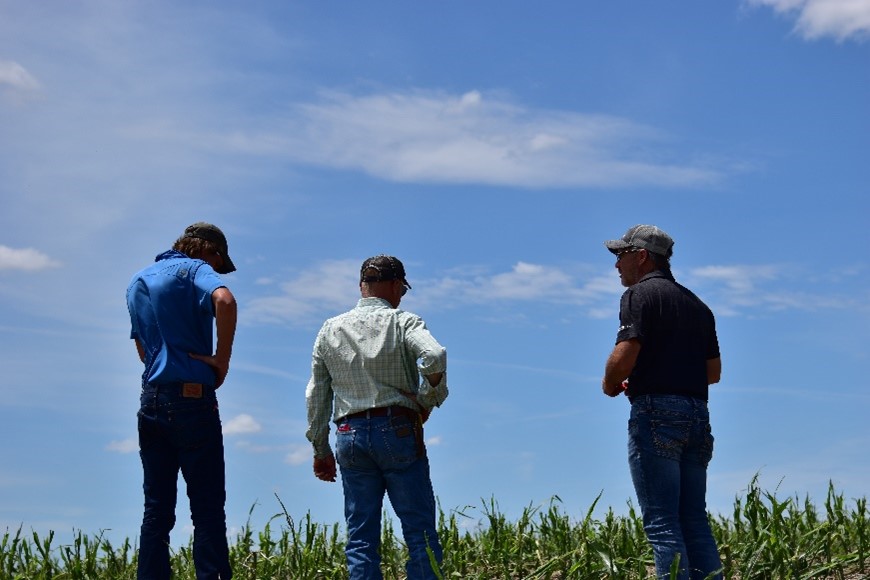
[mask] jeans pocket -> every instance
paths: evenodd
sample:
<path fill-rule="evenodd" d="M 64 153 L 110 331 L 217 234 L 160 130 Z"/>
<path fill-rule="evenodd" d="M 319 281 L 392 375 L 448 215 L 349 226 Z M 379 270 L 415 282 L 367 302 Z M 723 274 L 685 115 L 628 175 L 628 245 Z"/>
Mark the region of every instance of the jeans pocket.
<path fill-rule="evenodd" d="M 699 462 L 704 465 L 708 465 L 712 458 L 714 446 L 714 438 L 710 424 L 707 423 L 702 433 L 699 451 Z"/>
<path fill-rule="evenodd" d="M 405 418 L 394 420 L 386 424 L 380 431 L 380 435 L 386 455 L 382 460 L 392 463 L 389 467 L 398 468 L 403 468 L 414 462 L 417 458 L 417 431 L 413 422 Z"/>
<path fill-rule="evenodd" d="M 689 443 L 692 421 L 682 420 L 671 420 L 651 419 L 650 424 L 652 439 L 653 450 L 656 454 L 673 459 L 679 459 L 683 451 Z"/>
<path fill-rule="evenodd" d="M 159 428 L 155 417 L 151 416 L 141 410 L 137 413 L 138 433 L 139 447 L 141 451 L 147 449 L 155 442 L 159 435 Z"/>
<path fill-rule="evenodd" d="M 353 466 L 354 452 L 353 454 L 356 430 L 352 429 L 343 430 L 339 429 L 336 436 L 335 455 L 336 460 L 340 467 L 347 468 Z"/>

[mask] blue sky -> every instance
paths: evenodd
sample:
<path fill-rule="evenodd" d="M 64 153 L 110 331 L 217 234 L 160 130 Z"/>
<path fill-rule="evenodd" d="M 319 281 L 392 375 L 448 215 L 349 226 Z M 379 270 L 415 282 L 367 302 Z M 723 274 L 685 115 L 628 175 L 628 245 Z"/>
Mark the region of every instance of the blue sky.
<path fill-rule="evenodd" d="M 358 264 L 369 255 L 389 252 L 404 260 L 412 287 L 402 306 L 421 315 L 448 350 L 450 396 L 427 425 L 435 491 L 444 510 L 462 509 L 476 525 L 482 500 L 493 498 L 509 516 L 559 497 L 566 512 L 580 518 L 597 497 L 620 513 L 634 496 L 625 459 L 627 400 L 603 397 L 599 379 L 616 334 L 620 284 L 604 242 L 638 223 L 655 223 L 675 237 L 674 274 L 707 302 L 717 315 L 724 376 L 710 396 L 716 451 L 709 475 L 709 508 L 726 515 L 757 472 L 766 489 L 823 500 L 829 480 L 849 498 L 867 495 L 870 479 L 868 365 L 870 264 L 866 258 L 870 135 L 870 1 L 738 0 L 719 2 L 266 2 L 0 2 L 0 426 L 0 529 L 97 533 L 136 538 L 142 503 L 135 420 L 140 364 L 130 339 L 124 294 L 129 279 L 194 221 L 212 221 L 225 230 L 238 271 L 225 278 L 241 307 L 231 375 L 220 392 L 228 475 L 228 524 L 235 531 L 249 518 L 257 529 L 279 510 L 276 493 L 295 518 L 308 512 L 328 524 L 342 520 L 341 486 L 315 480 L 305 430 L 304 394 L 314 337 L 322 321 L 356 304 Z M 183 494 L 174 542 L 185 541 L 191 532 Z"/>

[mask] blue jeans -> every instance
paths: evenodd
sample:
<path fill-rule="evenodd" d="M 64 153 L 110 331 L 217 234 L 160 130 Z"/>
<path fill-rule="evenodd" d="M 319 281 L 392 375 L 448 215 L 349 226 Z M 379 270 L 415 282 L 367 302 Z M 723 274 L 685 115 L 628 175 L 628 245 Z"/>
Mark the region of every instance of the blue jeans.
<path fill-rule="evenodd" d="M 680 579 L 701 579 L 721 569 L 721 564 L 706 512 L 706 468 L 713 455 L 713 440 L 706 401 L 689 397 L 672 395 L 645 395 L 633 398 L 629 426 L 629 467 L 642 513 L 645 532 L 653 548 L 657 578 L 668 578 L 673 560 L 679 555 Z M 713 577 L 718 579 L 722 577 L 720 572 Z"/>
<path fill-rule="evenodd" d="M 416 428 L 414 418 L 402 416 L 389 416 L 372 418 L 355 418 L 340 421 L 337 433 L 336 458 L 340 468 L 344 492 L 347 533 L 346 555 L 350 580 L 382 580 L 379 553 L 383 499 L 385 491 L 401 524 L 403 537 L 410 553 L 405 572 L 409 580 L 433 579 L 437 577 L 433 571 L 427 551 L 428 546 L 439 565 L 442 560 L 442 551 L 436 528 L 436 505 L 430 477 L 429 465 L 423 445 L 421 428 Z"/>
<path fill-rule="evenodd" d="M 180 470 L 186 482 L 194 530 L 193 553 L 197 579 L 231 579 L 226 532 L 225 501 L 225 473 L 222 432 L 216 397 L 213 388 L 202 386 L 202 398 L 184 398 L 180 383 L 143 386 L 138 421 L 140 453 L 144 475 L 144 514 L 141 528 L 138 567 L 138 579 L 170 579 L 169 534 L 174 525 L 177 494 L 177 477 Z"/>

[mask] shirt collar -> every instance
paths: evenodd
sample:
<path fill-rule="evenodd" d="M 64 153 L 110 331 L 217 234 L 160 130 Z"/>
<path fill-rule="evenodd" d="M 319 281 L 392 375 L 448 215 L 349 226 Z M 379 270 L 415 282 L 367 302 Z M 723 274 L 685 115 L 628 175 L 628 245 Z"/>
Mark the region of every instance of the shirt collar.
<path fill-rule="evenodd" d="M 188 258 L 187 255 L 176 250 L 171 249 L 160 254 L 155 257 L 155 262 L 161 260 L 177 258 Z"/>
<path fill-rule="evenodd" d="M 357 307 L 387 308 L 393 309 L 392 305 L 386 300 L 382 298 L 374 297 L 365 297 L 359 299 Z"/>
<path fill-rule="evenodd" d="M 661 270 L 655 270 L 648 273 L 641 278 L 638 283 L 645 281 L 649 279 L 658 278 L 663 278 L 668 280 L 675 281 L 673 275 L 665 271 Z"/>

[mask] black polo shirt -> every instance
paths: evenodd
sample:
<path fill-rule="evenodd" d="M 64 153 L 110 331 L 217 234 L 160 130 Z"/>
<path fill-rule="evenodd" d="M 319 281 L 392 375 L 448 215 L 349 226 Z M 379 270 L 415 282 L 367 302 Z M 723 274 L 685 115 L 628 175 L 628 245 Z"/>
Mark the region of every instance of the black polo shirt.
<path fill-rule="evenodd" d="M 647 394 L 672 394 L 690 396 L 707 401 L 708 391 L 706 361 L 720 356 L 714 317 L 710 309 L 692 292 L 676 282 L 670 274 L 662 271 L 655 271 L 646 275 L 624 292 L 620 305 L 620 327 L 617 334 L 617 343 L 634 338 L 642 343 L 638 358 L 630 376 L 628 393 L 631 397 Z"/>

